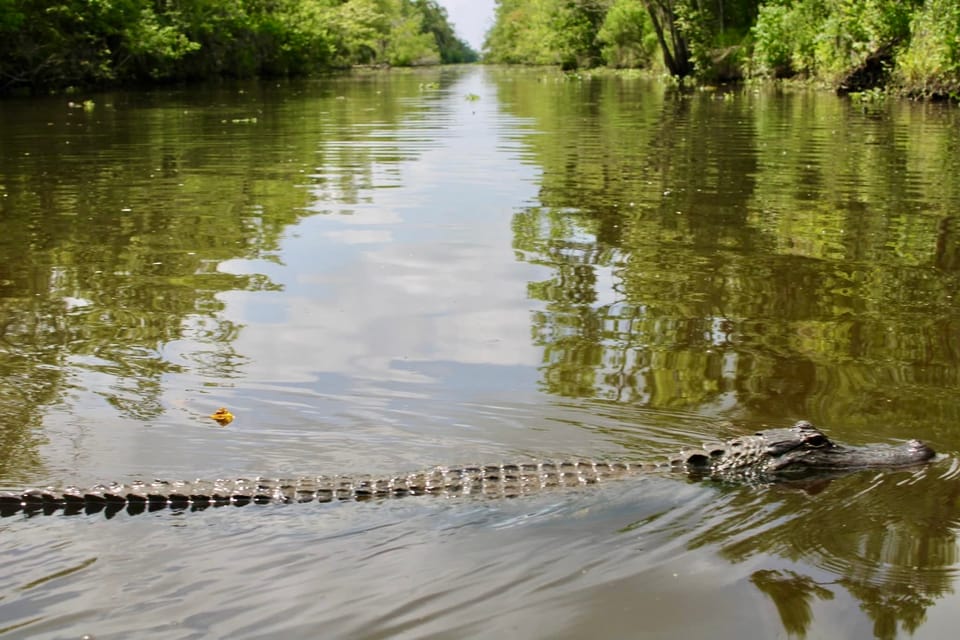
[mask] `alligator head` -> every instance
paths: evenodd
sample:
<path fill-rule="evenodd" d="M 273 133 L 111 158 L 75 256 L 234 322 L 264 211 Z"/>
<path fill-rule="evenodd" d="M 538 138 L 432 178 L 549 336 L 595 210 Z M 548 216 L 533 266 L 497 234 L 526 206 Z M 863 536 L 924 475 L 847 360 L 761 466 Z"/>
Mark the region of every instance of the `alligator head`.
<path fill-rule="evenodd" d="M 710 475 L 717 478 L 734 477 L 763 477 L 773 479 L 785 479 L 815 476 L 827 476 L 867 469 L 892 469 L 913 466 L 929 461 L 936 455 L 933 449 L 918 440 L 911 440 L 901 445 L 870 445 L 858 447 L 835 443 L 809 422 L 801 421 L 789 428 L 765 430 L 750 436 L 734 439 L 708 452 Z"/>

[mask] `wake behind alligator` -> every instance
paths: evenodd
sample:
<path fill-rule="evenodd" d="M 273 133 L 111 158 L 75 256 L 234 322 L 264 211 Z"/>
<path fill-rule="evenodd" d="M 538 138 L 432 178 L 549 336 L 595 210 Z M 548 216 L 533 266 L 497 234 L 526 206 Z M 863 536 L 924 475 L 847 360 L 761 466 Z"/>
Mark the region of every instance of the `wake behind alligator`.
<path fill-rule="evenodd" d="M 456 467 L 437 467 L 419 472 L 382 477 L 338 475 L 275 479 L 264 478 L 225 480 L 162 481 L 103 484 L 84 489 L 75 487 L 38 489 L 0 493 L 0 516 L 103 513 L 109 516 L 124 510 L 131 514 L 163 509 L 198 510 L 212 506 L 372 500 L 422 495 L 445 497 L 478 496 L 489 498 L 511 498 L 564 487 L 575 487 L 604 483 L 659 470 L 683 473 L 693 478 L 746 483 L 771 483 L 785 480 L 845 474 L 864 469 L 894 469 L 923 464 L 935 456 L 934 450 L 916 439 L 900 445 L 874 445 L 856 447 L 835 443 L 809 422 L 802 421 L 789 428 L 772 429 L 683 452 L 663 464 L 589 460 L 539 461 Z"/>

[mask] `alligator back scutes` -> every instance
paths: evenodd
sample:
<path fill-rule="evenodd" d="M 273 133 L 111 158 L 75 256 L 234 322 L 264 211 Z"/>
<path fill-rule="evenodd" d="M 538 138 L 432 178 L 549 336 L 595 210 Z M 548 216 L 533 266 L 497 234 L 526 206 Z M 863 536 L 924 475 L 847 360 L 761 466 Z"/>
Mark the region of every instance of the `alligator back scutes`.
<path fill-rule="evenodd" d="M 52 487 L 15 493 L 0 493 L 0 515 L 43 513 L 115 513 L 125 508 L 130 513 L 167 508 L 196 510 L 212 506 L 304 502 L 358 501 L 416 495 L 457 496 L 514 497 L 558 487 L 589 485 L 658 469 L 684 473 L 691 480 L 707 479 L 754 484 L 842 474 L 867 469 L 899 469 L 925 464 L 937 456 L 933 448 L 913 439 L 900 445 L 871 445 L 856 447 L 834 443 L 809 422 L 801 421 L 788 428 L 775 428 L 686 451 L 660 464 L 581 460 L 554 462 L 539 461 L 463 467 L 437 467 L 420 472 L 388 476 L 316 476 L 282 479 L 162 481 L 99 485 L 86 489 Z"/>
<path fill-rule="evenodd" d="M 617 479 L 658 467 L 625 462 L 610 462 L 587 460 L 529 462 L 457 467 L 440 467 L 404 475 L 384 476 L 353 475 L 307 476 L 290 479 L 261 478 L 224 480 L 162 481 L 101 484 L 85 489 L 75 487 L 36 489 L 20 493 L 0 493 L 0 515 L 39 511 L 53 513 L 61 509 L 66 513 L 128 510 L 133 513 L 167 508 L 178 509 L 200 509 L 212 506 L 369 500 L 421 495 L 454 497 L 475 495 L 490 498 L 510 498 L 538 492 L 555 487 L 573 487 Z"/>

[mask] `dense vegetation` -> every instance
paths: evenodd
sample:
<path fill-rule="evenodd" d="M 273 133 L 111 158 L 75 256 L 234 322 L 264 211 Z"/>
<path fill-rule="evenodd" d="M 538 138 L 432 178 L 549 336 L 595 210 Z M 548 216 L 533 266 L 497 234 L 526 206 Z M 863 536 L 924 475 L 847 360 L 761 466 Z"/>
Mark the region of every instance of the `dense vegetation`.
<path fill-rule="evenodd" d="M 0 0 L 0 90 L 127 82 L 202 78 L 214 76 L 291 75 L 361 64 L 413 65 L 418 64 L 468 62 L 478 57 L 454 32 L 445 10 L 434 0 L 57 0 Z"/>
<path fill-rule="evenodd" d="M 827 81 L 840 90 L 850 91 L 893 85 L 913 95 L 956 97 L 960 92 L 960 4 L 954 0 L 497 0 L 496 19 L 485 44 L 486 61 L 507 63 L 560 64 L 569 69 L 605 65 L 613 67 L 662 67 L 677 77 L 696 76 L 706 80 L 728 80 L 747 76 L 808 77 Z"/>

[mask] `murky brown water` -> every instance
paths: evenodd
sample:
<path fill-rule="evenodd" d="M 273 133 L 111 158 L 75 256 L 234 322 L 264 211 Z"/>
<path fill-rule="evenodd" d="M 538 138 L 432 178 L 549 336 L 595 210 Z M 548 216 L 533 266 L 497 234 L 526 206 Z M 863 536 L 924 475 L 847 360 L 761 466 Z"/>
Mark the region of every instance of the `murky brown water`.
<path fill-rule="evenodd" d="M 503 501 L 409 499 L 374 503 L 207 509 L 199 513 L 0 519 L 0 636 L 33 638 L 224 637 L 461 638 L 465 637 L 944 638 L 956 632 L 960 482 L 954 455 L 960 447 L 960 113 L 953 107 L 892 102 L 868 113 L 830 95 L 753 89 L 683 93 L 640 79 L 567 79 L 550 73 L 474 68 L 276 83 L 0 101 L 0 488 L 138 478 L 400 471 L 436 464 L 561 455 L 654 457 L 700 441 L 809 418 L 840 440 L 862 443 L 920 437 L 948 456 L 921 472 L 853 475 L 813 487 L 737 487 L 655 476 L 592 489 Z M 224 429 L 206 417 L 222 405 L 238 417 Z"/>

